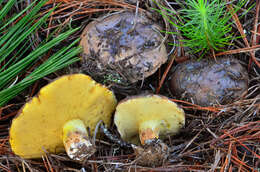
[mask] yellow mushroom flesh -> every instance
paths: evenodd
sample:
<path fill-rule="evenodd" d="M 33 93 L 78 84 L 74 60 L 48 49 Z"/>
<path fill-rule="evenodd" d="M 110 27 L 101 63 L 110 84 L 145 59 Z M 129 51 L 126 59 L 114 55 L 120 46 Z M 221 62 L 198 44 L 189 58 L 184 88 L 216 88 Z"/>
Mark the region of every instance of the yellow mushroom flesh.
<path fill-rule="evenodd" d="M 128 100 L 123 101 L 117 106 L 114 121 L 123 140 L 131 142 L 135 144 L 138 136 L 142 145 L 146 144 L 155 139 L 169 135 L 173 135 L 177 133 L 181 127 L 183 127 L 185 123 L 185 118 L 184 111 L 180 108 L 176 104 L 165 97 L 156 95 L 148 95 L 144 96 L 139 96 L 126 99 Z"/>
<path fill-rule="evenodd" d="M 65 151 L 63 142 L 64 136 L 66 138 L 70 131 L 79 130 L 83 135 L 79 137 L 88 139 L 86 132 L 83 128 L 89 128 L 91 136 L 93 134 L 97 123 L 101 120 L 108 126 L 110 125 L 112 113 L 114 112 L 117 102 L 113 93 L 105 87 L 97 83 L 88 76 L 83 74 L 73 74 L 71 75 L 63 76 L 52 82 L 41 89 L 37 96 L 34 97 L 21 109 L 16 118 L 13 119 L 10 131 L 10 144 L 14 153 L 23 158 L 39 158 L 47 152 L 52 153 L 60 153 Z M 72 128 L 77 124 L 72 125 L 68 122 L 72 120 L 81 120 L 80 129 L 76 128 L 78 127 Z M 87 141 L 85 145 L 89 144 Z M 91 156 L 90 154 L 85 157 Z"/>

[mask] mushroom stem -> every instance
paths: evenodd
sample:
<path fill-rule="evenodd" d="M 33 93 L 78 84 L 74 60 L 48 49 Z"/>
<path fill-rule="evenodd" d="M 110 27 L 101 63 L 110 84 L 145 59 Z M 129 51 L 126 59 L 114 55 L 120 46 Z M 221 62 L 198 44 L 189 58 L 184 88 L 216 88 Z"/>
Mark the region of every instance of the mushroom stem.
<path fill-rule="evenodd" d="M 158 121 L 154 120 L 147 120 L 149 121 L 145 121 L 140 124 L 139 129 L 139 134 L 140 140 L 142 145 L 147 144 L 151 141 L 155 140 L 159 138 L 159 127 L 160 123 Z"/>
<path fill-rule="evenodd" d="M 71 120 L 65 123 L 63 127 L 63 140 L 64 146 L 68 156 L 72 159 L 81 161 L 89 157 L 95 153 L 96 152 L 96 148 L 95 147 L 91 142 L 88 136 L 88 134 L 86 128 L 86 127 L 83 121 L 79 119 L 73 119 L 75 120 Z"/>

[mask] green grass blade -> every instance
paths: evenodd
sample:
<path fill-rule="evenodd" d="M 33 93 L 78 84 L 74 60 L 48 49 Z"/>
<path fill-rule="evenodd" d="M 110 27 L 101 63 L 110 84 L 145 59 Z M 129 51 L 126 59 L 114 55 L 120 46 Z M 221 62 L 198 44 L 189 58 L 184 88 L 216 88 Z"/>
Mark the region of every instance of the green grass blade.
<path fill-rule="evenodd" d="M 0 10 L 0 27 L 3 23 L 2 20 L 11 9 L 16 1 L 17 0 L 8 0 L 7 4 Z"/>
<path fill-rule="evenodd" d="M 13 52 L 23 41 L 37 29 L 45 22 L 48 17 L 49 17 L 50 13 L 49 13 L 44 16 L 36 23 L 28 29 L 26 30 L 21 34 L 19 33 L 21 32 L 16 32 L 12 37 L 11 39 L 6 42 L 4 46 L 0 49 L 0 57 L 1 55 L 0 62 L 1 62 Z M 6 37 L 5 39 L 7 39 Z"/>
<path fill-rule="evenodd" d="M 57 37 L 35 50 L 26 57 L 8 68 L 4 71 L 0 73 L 0 89 L 7 85 L 8 81 L 12 80 L 12 78 L 15 78 L 21 71 L 25 70 L 27 66 L 35 61 L 40 56 L 47 52 L 48 50 L 56 45 L 66 38 L 71 34 L 77 30 L 79 29 L 73 29 L 61 34 Z"/>
<path fill-rule="evenodd" d="M 80 59 L 75 56 L 81 52 L 81 48 L 77 47 L 73 47 L 75 48 L 66 48 L 61 50 L 48 59 L 48 60 L 37 68 L 30 74 L 21 81 L 13 86 L 8 88 L 1 91 L 0 92 L 0 107 L 4 105 L 11 99 L 18 95 L 19 93 L 39 79 L 49 74 L 65 67 L 79 60 Z M 71 44 L 71 46 L 75 46 L 75 45 L 78 41 L 78 40 Z"/>
<path fill-rule="evenodd" d="M 41 8 L 46 2 L 48 0 L 36 0 L 22 11 L 11 18 L 6 18 L 6 14 L 10 11 L 14 4 L 14 0 L 10 0 L 0 11 L 0 49 L 0 63 L 3 62 L 1 67 L 0 78 L 0 106 L 5 105 L 8 101 L 16 96 L 26 88 L 39 79 L 49 74 L 65 67 L 79 60 L 76 56 L 81 51 L 81 47 L 75 47 L 79 40 L 78 39 L 68 46 L 60 49 L 61 50 L 54 54 L 36 68 L 29 74 L 22 79 L 23 75 L 26 74 L 27 70 L 39 61 L 43 55 L 44 55 L 52 48 L 67 38 L 78 29 L 71 29 L 63 33 L 52 39 L 48 38 L 39 45 L 36 49 L 29 53 L 30 49 L 30 43 L 29 36 L 45 23 L 52 11 L 51 11 L 42 17 L 39 17 L 38 14 Z M 9 25 L 22 16 L 24 15 L 15 25 Z M 25 13 L 29 8 L 31 12 Z"/>
<path fill-rule="evenodd" d="M 36 0 L 29 5 L 23 10 L 19 13 L 17 14 L 12 18 L 8 19 L 7 23 L 6 21 L 5 24 L 2 26 L 0 25 L 1 26 L 0 31 L 0 35 L 2 31 L 2 30 L 7 28 L 8 25 L 12 23 L 16 20 L 27 11 L 34 6 L 34 4 L 39 0 Z M 0 20 L 1 22 L 1 18 Z"/>

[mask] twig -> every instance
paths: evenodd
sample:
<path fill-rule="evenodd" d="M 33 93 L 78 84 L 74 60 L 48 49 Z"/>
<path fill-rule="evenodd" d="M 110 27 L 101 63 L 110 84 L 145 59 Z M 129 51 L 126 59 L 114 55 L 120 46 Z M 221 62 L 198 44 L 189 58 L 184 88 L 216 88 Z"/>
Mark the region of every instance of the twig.
<path fill-rule="evenodd" d="M 256 36 L 258 21 L 260 7 L 260 3 L 259 0 L 256 0 L 256 12 L 254 24 L 253 33 L 251 39 L 251 46 L 255 46 L 256 44 Z M 249 65 L 249 69 L 252 63 L 252 58 L 251 58 L 248 65 Z M 255 51 L 251 52 L 254 53 L 255 56 Z"/>
<path fill-rule="evenodd" d="M 167 66 L 167 67 L 159 83 L 159 85 L 157 89 L 156 90 L 156 94 L 158 94 L 159 93 L 162 86 L 168 73 L 172 66 L 174 61 L 177 54 L 177 50 L 175 50 L 175 52 L 171 55 L 171 59 Z"/>
<path fill-rule="evenodd" d="M 245 48 L 241 48 L 233 50 L 226 51 L 224 52 L 217 53 L 216 56 L 220 56 L 225 55 L 235 54 L 249 52 L 260 50 L 260 45 L 253 45 L 255 46 Z"/>
<path fill-rule="evenodd" d="M 196 104 L 191 103 L 186 101 L 174 99 L 171 99 L 171 101 L 182 103 L 184 103 L 192 106 L 182 106 L 182 108 L 191 109 L 202 110 L 215 112 L 219 112 L 224 109 L 220 106 L 218 107 L 210 107 L 212 106 L 208 107 L 202 107 Z"/>
<path fill-rule="evenodd" d="M 232 16 L 233 20 L 234 20 L 237 27 L 241 35 L 244 42 L 245 43 L 247 48 L 250 48 L 250 46 L 245 34 L 243 30 L 243 26 L 242 26 L 236 13 L 234 12 Z M 260 68 L 260 64 L 257 60 L 254 53 L 252 51 L 250 52 L 249 52 L 253 61 L 254 61 L 256 65 Z M 227 6 L 228 10 L 232 13 L 234 11 L 233 7 L 229 4 L 227 4 Z M 248 66 L 248 71 L 250 68 L 250 66 Z"/>
<path fill-rule="evenodd" d="M 226 132 L 223 132 L 226 134 L 231 138 L 237 142 L 240 142 L 238 143 L 246 149 L 253 154 L 259 159 L 260 159 L 260 155 L 256 154 L 255 152 L 250 149 L 239 140 L 238 139 L 234 137 L 230 134 Z"/>

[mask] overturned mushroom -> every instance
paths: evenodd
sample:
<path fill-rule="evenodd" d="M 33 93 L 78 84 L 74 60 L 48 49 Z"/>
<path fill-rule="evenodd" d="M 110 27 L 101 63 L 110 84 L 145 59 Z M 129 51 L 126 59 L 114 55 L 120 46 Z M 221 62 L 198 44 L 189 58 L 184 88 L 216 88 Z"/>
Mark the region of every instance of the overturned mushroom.
<path fill-rule="evenodd" d="M 115 114 L 114 121 L 121 136 L 124 141 L 130 142 L 134 144 L 137 144 L 138 139 L 144 147 L 133 147 L 137 153 L 140 158 L 139 164 L 144 165 L 151 166 L 152 164 L 155 166 L 160 165 L 168 156 L 168 146 L 158 139 L 163 138 L 167 136 L 173 135 L 177 133 L 181 127 L 183 127 L 185 123 L 185 118 L 184 111 L 166 97 L 155 95 L 147 95 L 143 96 L 131 97 L 123 101 L 117 106 Z"/>
<path fill-rule="evenodd" d="M 13 152 L 23 158 L 40 158 L 47 151 L 51 153 L 59 153 L 64 151 L 64 147 L 69 157 L 75 160 L 82 160 L 90 156 L 95 152 L 95 148 L 90 139 L 88 133 L 93 134 L 97 123 L 101 120 L 107 125 L 110 125 L 111 117 L 117 103 L 116 99 L 112 92 L 102 85 L 98 84 L 87 75 L 79 74 L 74 74 L 61 77 L 41 89 L 39 93 L 21 109 L 18 116 L 14 118 L 10 130 L 10 142 Z"/>
<path fill-rule="evenodd" d="M 238 60 L 230 58 L 220 58 L 216 60 L 218 61 L 205 59 L 200 61 L 188 61 L 178 65 L 175 70 L 171 77 L 171 90 L 173 94 L 180 98 L 184 98 L 202 106 L 209 106 L 215 104 L 226 104 L 231 102 L 247 93 L 248 85 L 248 75 L 246 69 L 244 69 Z"/>
<path fill-rule="evenodd" d="M 140 12 L 136 15 L 131 12 L 122 12 L 109 15 L 98 19 L 92 22 L 86 27 L 81 36 L 81 41 L 80 43 L 83 48 L 83 69 L 93 76 L 97 75 L 104 78 L 109 78 L 120 83 L 133 83 L 139 80 L 141 80 L 153 74 L 161 65 L 167 61 L 167 54 L 162 35 L 160 33 L 160 27 Z M 95 72 L 91 71 L 94 67 Z"/>

